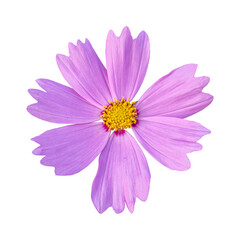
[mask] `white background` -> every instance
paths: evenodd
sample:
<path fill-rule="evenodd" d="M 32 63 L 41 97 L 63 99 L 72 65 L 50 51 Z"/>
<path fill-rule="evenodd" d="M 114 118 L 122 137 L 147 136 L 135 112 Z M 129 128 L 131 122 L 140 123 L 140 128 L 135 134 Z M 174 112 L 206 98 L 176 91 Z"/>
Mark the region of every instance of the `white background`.
<path fill-rule="evenodd" d="M 240 37 L 239 33 L 240 13 L 239 1 L 228 0 L 172 1 L 124 1 L 86 1 L 6 1 L 0 3 L 0 106 L 1 118 L 0 210 L 0 239 L 50 240 L 55 239 L 151 239 L 176 240 L 221 239 L 240 240 L 240 200 L 239 193 L 240 175 L 239 140 L 240 80 L 239 76 L 240 60 Z M 63 177 L 55 176 L 52 168 L 39 165 L 40 157 L 34 156 L 31 152 L 37 145 L 29 139 L 48 129 L 60 126 L 39 120 L 27 113 L 26 106 L 34 102 L 27 92 L 27 88 L 38 88 L 34 80 L 41 77 L 51 79 L 67 85 L 57 67 L 54 56 L 58 53 L 67 54 L 67 43 L 88 38 L 105 65 L 105 42 L 108 30 L 113 29 L 118 36 L 125 25 L 130 27 L 134 38 L 142 30 L 146 31 L 150 37 L 151 53 L 149 68 L 143 85 L 136 99 L 155 81 L 175 68 L 188 63 L 198 63 L 197 76 L 206 75 L 212 78 L 205 90 L 216 97 L 210 107 L 190 118 L 212 130 L 212 134 L 206 136 L 200 141 L 204 147 L 202 151 L 189 154 L 193 167 L 184 173 L 167 169 L 146 153 L 152 175 L 149 199 L 145 203 L 137 200 L 134 213 L 130 214 L 126 209 L 122 214 L 116 215 L 111 208 L 101 215 L 95 209 L 90 199 L 91 186 L 97 170 L 97 159 L 87 169 L 73 176 Z"/>

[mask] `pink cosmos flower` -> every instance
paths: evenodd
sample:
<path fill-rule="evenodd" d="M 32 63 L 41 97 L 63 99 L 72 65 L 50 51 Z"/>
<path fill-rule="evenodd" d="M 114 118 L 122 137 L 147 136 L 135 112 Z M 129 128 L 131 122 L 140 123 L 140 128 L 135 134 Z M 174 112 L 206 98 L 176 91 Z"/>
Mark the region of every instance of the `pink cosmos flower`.
<path fill-rule="evenodd" d="M 136 140 L 124 129 L 132 128 L 135 136 L 144 148 L 158 161 L 168 168 L 175 170 L 186 170 L 190 168 L 190 162 L 186 154 L 194 151 L 201 150 L 202 146 L 197 141 L 203 136 L 211 132 L 198 123 L 183 119 L 202 110 L 212 102 L 213 97 L 201 91 L 209 82 L 209 77 L 194 77 L 198 65 L 188 64 L 174 70 L 160 79 L 147 90 L 137 102 L 131 102 L 141 86 L 147 70 L 150 53 L 150 47 L 148 35 L 144 31 L 140 33 L 136 39 L 132 38 L 129 28 L 125 27 L 119 38 L 110 30 L 106 43 L 106 69 L 102 63 L 88 40 L 83 43 L 79 40 L 76 45 L 69 43 L 69 56 L 57 55 L 57 64 L 63 76 L 72 88 L 63 85 L 47 79 L 38 79 L 37 82 L 44 91 L 30 88 L 29 93 L 37 100 L 35 104 L 28 106 L 27 110 L 36 117 L 51 122 L 71 125 L 50 130 L 32 139 L 40 145 L 32 152 L 36 155 L 44 155 L 41 161 L 42 165 L 55 167 L 55 175 L 69 175 L 77 173 L 85 168 L 100 154 L 98 171 L 92 186 L 92 200 L 97 210 L 101 213 L 111 206 L 117 214 L 122 212 L 126 204 L 130 212 L 133 212 L 136 197 L 143 201 L 147 199 L 150 182 L 150 173 L 146 159 Z"/>

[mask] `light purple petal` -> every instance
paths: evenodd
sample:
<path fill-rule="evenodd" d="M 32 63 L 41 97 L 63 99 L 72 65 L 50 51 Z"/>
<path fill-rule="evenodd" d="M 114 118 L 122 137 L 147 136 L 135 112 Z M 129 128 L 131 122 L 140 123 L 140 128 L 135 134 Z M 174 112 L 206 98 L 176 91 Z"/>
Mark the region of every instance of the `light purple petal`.
<path fill-rule="evenodd" d="M 125 27 L 122 32 L 120 37 L 116 36 L 113 31 L 110 31 L 107 38 L 106 47 L 106 60 L 108 72 L 108 79 L 111 92 L 113 96 L 117 99 L 122 99 L 122 97 L 129 98 L 131 101 L 138 91 L 142 83 L 146 73 L 148 65 L 150 53 L 150 45 L 148 35 L 144 31 L 139 34 L 137 38 L 133 40 L 129 29 Z"/>
<path fill-rule="evenodd" d="M 201 150 L 202 146 L 196 142 L 203 136 L 210 133 L 210 131 L 198 123 L 191 121 L 176 118 L 168 117 L 144 117 L 139 119 L 139 121 L 133 129 L 135 135 L 138 140 L 147 151 L 157 160 L 165 166 L 171 169 L 178 170 L 187 170 L 191 165 L 186 153 L 189 153 L 193 151 Z"/>
<path fill-rule="evenodd" d="M 145 117 L 150 116 L 165 116 L 183 118 L 187 117 L 196 113 L 200 111 L 206 107 L 212 102 L 213 98 L 210 94 L 204 93 L 203 94 L 202 89 L 207 85 L 209 81 L 209 77 L 194 77 L 197 68 L 197 64 L 188 64 L 174 70 L 170 73 L 160 79 L 147 90 L 136 104 L 139 114 L 139 116 Z"/>
<path fill-rule="evenodd" d="M 101 107 L 104 105 L 108 104 L 108 100 L 112 99 L 107 83 L 107 74 L 106 69 L 101 62 L 93 48 L 87 39 L 84 44 L 80 41 L 78 41 L 77 46 L 71 43 L 69 45 L 69 57 L 59 54 L 57 56 L 57 63 L 61 72 L 63 76 L 66 80 L 79 95 L 85 99 L 90 103 L 96 106 Z"/>
<path fill-rule="evenodd" d="M 38 102 L 29 106 L 28 106 L 27 110 L 34 116 L 43 120 L 56 123 L 64 123 L 68 124 L 79 123 L 83 123 L 96 121 L 100 119 L 101 109 L 88 103 L 82 98 L 72 89 L 68 87 L 50 80 L 44 79 L 38 79 L 37 82 L 46 92 L 35 89 L 30 89 L 29 92 L 33 98 L 35 98 Z"/>
<path fill-rule="evenodd" d="M 55 167 L 55 175 L 71 175 L 79 172 L 90 164 L 99 154 L 102 150 L 106 144 L 109 137 L 110 133 L 106 131 L 101 123 L 90 123 L 86 124 L 79 124 L 67 126 L 50 130 L 45 132 L 39 136 L 31 139 L 41 145 L 32 152 L 36 155 L 46 155 L 42 158 L 41 163 L 46 166 L 51 166 Z"/>
<path fill-rule="evenodd" d="M 106 146 L 102 152 L 99 159 L 99 167 L 98 172 L 92 186 L 92 200 L 97 210 L 102 213 L 111 205 L 115 212 L 119 213 L 123 211 L 126 204 L 130 212 L 133 212 L 136 198 L 137 197 L 143 201 L 147 199 L 150 181 L 150 174 L 146 158 L 134 138 L 126 132 L 120 135 L 112 134 Z"/>

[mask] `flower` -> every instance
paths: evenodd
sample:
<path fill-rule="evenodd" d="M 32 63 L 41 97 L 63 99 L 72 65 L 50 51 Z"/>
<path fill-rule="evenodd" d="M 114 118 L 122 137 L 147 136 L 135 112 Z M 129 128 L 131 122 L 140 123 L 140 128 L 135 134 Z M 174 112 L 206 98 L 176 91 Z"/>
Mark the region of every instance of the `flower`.
<path fill-rule="evenodd" d="M 150 47 L 148 35 L 144 31 L 139 34 L 137 38 L 133 39 L 129 29 L 125 26 L 119 38 L 110 30 L 106 43 L 106 69 L 102 63 L 88 40 L 83 43 L 79 40 L 76 45 L 69 43 L 69 56 L 57 55 L 57 64 L 63 76 L 72 88 L 63 85 L 47 79 L 38 79 L 37 82 L 44 91 L 33 89 L 28 90 L 32 97 L 36 99 L 37 103 L 28 106 L 27 110 L 35 117 L 51 122 L 71 125 L 49 130 L 31 140 L 41 145 L 32 152 L 36 155 L 45 155 L 41 160 L 42 165 L 55 167 L 55 175 L 71 175 L 79 172 L 86 167 L 100 154 L 98 171 L 92 186 L 92 200 L 97 210 L 101 213 L 110 207 L 117 213 L 123 212 L 126 204 L 130 212 L 133 213 L 136 197 L 145 202 L 148 196 L 150 181 L 150 173 L 146 158 L 135 139 L 125 129 L 132 128 L 134 134 L 143 147 L 158 161 L 168 168 L 175 170 L 186 170 L 190 168 L 190 162 L 186 154 L 203 148 L 197 141 L 203 136 L 211 132 L 198 123 L 183 119 L 200 111 L 210 104 L 214 97 L 201 91 L 210 82 L 208 77 L 194 77 L 197 68 L 197 64 L 188 64 L 174 70 L 160 79 L 147 90 L 137 102 L 132 102 L 142 83 L 147 70 L 150 53 Z"/>

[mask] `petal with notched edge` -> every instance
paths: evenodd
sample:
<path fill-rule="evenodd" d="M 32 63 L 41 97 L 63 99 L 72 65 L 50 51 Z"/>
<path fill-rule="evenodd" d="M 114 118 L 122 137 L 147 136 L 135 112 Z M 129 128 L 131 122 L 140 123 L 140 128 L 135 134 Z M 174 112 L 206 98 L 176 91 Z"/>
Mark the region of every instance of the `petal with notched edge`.
<path fill-rule="evenodd" d="M 92 200 L 97 210 L 102 213 L 111 205 L 115 212 L 119 213 L 123 211 L 126 204 L 130 212 L 133 212 L 136 197 L 144 201 L 147 199 L 150 181 L 150 174 L 147 161 L 141 149 L 133 137 L 129 133 L 125 132 L 118 135 L 114 133 L 111 136 L 106 146 L 102 152 L 99 159 L 99 168 L 92 187 Z"/>

